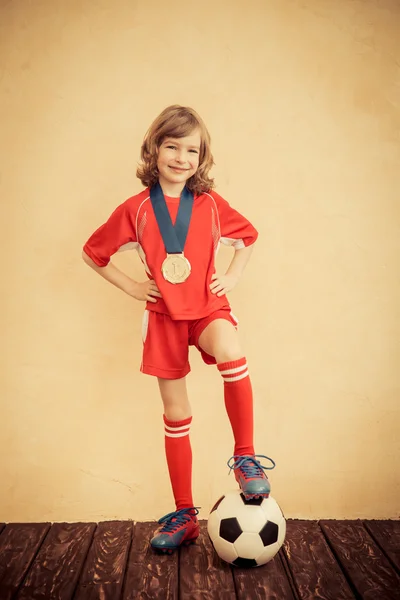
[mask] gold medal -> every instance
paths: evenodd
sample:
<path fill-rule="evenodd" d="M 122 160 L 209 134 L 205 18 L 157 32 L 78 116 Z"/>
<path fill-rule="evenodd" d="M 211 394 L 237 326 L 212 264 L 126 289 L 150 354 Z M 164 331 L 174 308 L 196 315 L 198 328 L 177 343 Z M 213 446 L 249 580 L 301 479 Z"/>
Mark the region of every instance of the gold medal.
<path fill-rule="evenodd" d="M 164 277 L 167 281 L 173 284 L 177 284 L 182 283 L 187 280 L 191 272 L 191 267 L 190 263 L 186 257 L 182 254 L 176 253 L 178 254 L 168 254 L 166 258 L 163 262 L 161 269 Z"/>

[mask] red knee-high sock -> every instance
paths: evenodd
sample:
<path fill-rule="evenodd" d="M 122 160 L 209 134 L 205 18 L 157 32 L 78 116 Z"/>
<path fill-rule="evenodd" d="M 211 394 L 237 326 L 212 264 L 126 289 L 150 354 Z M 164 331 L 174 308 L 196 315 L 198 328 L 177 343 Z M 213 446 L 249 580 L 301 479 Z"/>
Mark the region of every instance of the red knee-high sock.
<path fill-rule="evenodd" d="M 217 367 L 224 381 L 224 396 L 226 409 L 232 428 L 235 442 L 234 451 L 234 455 L 254 455 L 253 436 L 253 398 L 251 382 L 249 376 L 246 358 L 242 358 L 237 360 L 218 364 Z"/>
<path fill-rule="evenodd" d="M 165 440 L 165 450 L 171 484 L 177 510 L 188 507 L 193 507 L 192 490 L 192 453 L 189 434 L 192 417 L 179 421 L 172 421 L 167 419 L 164 414 Z"/>

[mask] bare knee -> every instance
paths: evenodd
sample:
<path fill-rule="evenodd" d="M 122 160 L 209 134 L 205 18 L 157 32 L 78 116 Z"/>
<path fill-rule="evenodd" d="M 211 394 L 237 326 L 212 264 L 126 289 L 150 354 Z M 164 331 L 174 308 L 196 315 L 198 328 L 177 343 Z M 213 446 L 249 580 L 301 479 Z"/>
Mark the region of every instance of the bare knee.
<path fill-rule="evenodd" d="M 216 350 L 215 357 L 217 364 L 228 362 L 232 362 L 238 360 L 243 357 L 243 353 L 240 347 L 234 348 L 229 347 L 227 348 L 223 348 Z"/>
<path fill-rule="evenodd" d="M 179 421 L 187 418 L 191 416 L 191 409 L 188 397 L 186 385 L 186 378 L 176 379 L 168 379 L 158 378 L 158 382 L 161 396 L 164 408 L 164 413 L 167 419 L 174 421 Z"/>
<path fill-rule="evenodd" d="M 201 334 L 199 338 L 199 345 L 203 350 L 215 358 L 217 363 L 229 362 L 237 360 L 243 357 L 243 352 L 237 332 L 233 325 L 226 320 L 222 319 L 218 319 L 210 323 Z"/>

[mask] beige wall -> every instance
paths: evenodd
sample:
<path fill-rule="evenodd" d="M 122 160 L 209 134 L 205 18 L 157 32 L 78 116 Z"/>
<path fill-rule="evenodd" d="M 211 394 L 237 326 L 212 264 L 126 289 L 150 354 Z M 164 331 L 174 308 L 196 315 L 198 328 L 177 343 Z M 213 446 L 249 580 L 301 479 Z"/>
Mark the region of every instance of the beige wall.
<path fill-rule="evenodd" d="M 80 259 L 82 243 L 119 203 L 142 188 L 135 174 L 141 140 L 152 119 L 169 103 L 192 105 L 204 118 L 212 134 L 217 190 L 258 225 L 260 240 L 241 284 L 230 296 L 250 365 L 255 394 L 257 450 L 275 457 L 278 466 L 271 476 L 274 496 L 289 517 L 397 517 L 399 504 L 400 242 L 400 111 L 400 7 L 396 0 L 226 0 L 212 1 L 44 0 L 2 2 L 0 10 L 1 220 L 2 291 L 1 298 L 1 335 L 0 521 L 153 519 L 174 508 L 163 453 L 162 413 L 155 380 L 140 374 L 142 306 L 92 273 Z M 224 411 L 220 376 L 193 352 L 189 385 L 195 417 L 193 427 L 195 501 L 205 518 L 215 498 L 236 485 L 225 464 L 231 453 L 231 431 Z M 137 256 L 129 252 L 114 259 L 134 277 L 143 276 Z M 219 255 L 221 269 L 231 257 L 228 249 Z"/>

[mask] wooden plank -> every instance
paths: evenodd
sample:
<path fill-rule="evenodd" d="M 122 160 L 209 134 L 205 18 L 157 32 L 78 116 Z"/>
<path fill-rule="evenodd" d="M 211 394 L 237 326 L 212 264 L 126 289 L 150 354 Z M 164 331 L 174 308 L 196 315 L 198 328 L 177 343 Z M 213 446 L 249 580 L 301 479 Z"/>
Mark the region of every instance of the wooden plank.
<path fill-rule="evenodd" d="M 96 531 L 74 595 L 74 600 L 118 600 L 121 595 L 123 582 L 132 536 L 132 522 L 111 521 L 99 523 Z"/>
<path fill-rule="evenodd" d="M 75 588 L 91 542 L 96 525 L 92 523 L 55 523 L 51 528 L 17 596 L 18 600 L 33 600 L 38 599 L 71 600 Z"/>
<path fill-rule="evenodd" d="M 393 600 L 400 597 L 399 593 L 400 587 L 400 579 L 388 560 L 366 531 L 361 521 L 321 521 L 320 525 L 345 573 L 354 588 L 363 600 Z"/>
<path fill-rule="evenodd" d="M 296 597 L 292 590 L 290 582 L 285 570 L 281 555 L 282 550 L 268 563 L 260 567 L 250 568 L 246 569 L 233 567 L 233 574 L 236 588 L 237 600 L 296 600 Z"/>
<path fill-rule="evenodd" d="M 215 600 L 217 591 L 218 596 L 218 600 L 231 600 L 235 598 L 235 590 L 232 572 L 230 565 L 221 560 L 215 552 L 208 535 L 206 521 L 200 521 L 200 535 L 195 544 L 180 549 L 179 576 L 180 600 Z"/>
<path fill-rule="evenodd" d="M 132 543 L 123 593 L 123 600 L 178 600 L 178 564 L 179 552 L 170 555 L 163 555 L 155 553 L 150 546 L 149 542 L 158 526 L 155 522 L 134 523 Z"/>
<path fill-rule="evenodd" d="M 22 582 L 42 542 L 50 528 L 50 523 L 41 523 L 21 524 L 13 523 L 6 526 L 0 537 L 0 596 L 1 600 L 10 600 L 15 594 Z"/>
<path fill-rule="evenodd" d="M 392 563 L 396 570 L 400 573 L 400 521 L 388 520 L 370 520 L 364 521 L 364 525 L 377 544 Z"/>
<path fill-rule="evenodd" d="M 288 520 L 286 538 L 284 544 L 284 551 L 287 559 L 287 563 L 293 577 L 299 597 L 303 600 L 353 600 L 354 596 L 343 574 L 326 542 L 320 527 L 316 521 Z"/>

